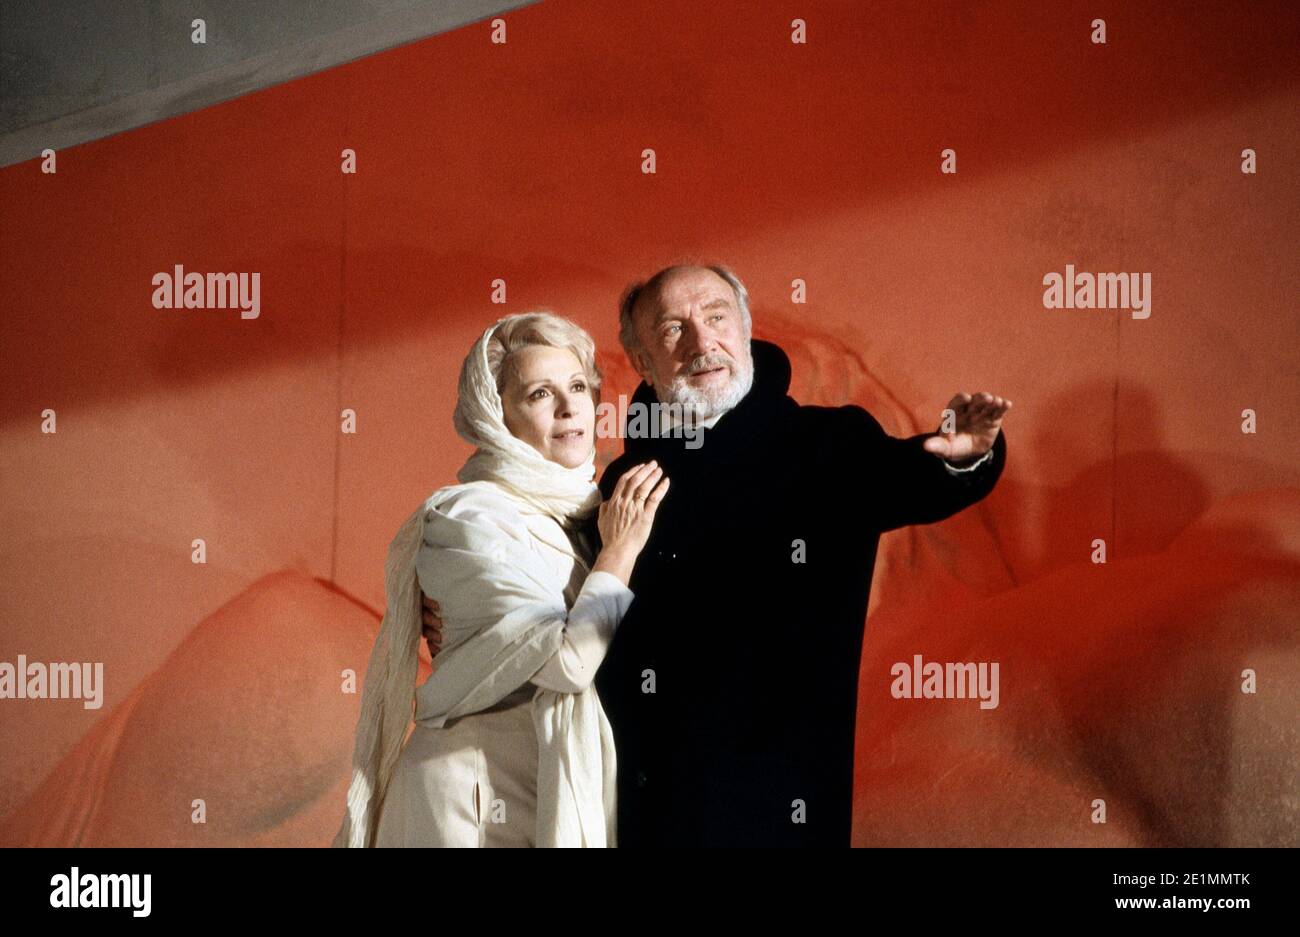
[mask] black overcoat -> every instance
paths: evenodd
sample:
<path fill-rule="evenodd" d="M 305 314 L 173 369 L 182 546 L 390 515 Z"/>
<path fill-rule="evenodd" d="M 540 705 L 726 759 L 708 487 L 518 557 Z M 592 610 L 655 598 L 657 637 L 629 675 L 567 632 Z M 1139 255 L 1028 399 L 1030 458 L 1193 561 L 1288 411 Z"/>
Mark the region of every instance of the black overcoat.
<path fill-rule="evenodd" d="M 792 367 L 785 352 L 771 343 L 753 339 L 755 382 L 744 399 L 704 433 L 697 449 L 684 438 L 628 438 L 623 456 L 609 465 L 599 485 L 607 498 L 624 470 L 656 458 L 671 480 L 648 543 L 636 563 L 630 584 L 634 597 L 595 680 L 614 732 L 618 762 L 619 846 L 848 845 L 850 841 L 857 686 L 867 603 L 879 536 L 892 528 L 941 520 L 987 496 L 1004 468 L 1005 432 L 997 436 L 993 458 L 975 471 L 954 476 L 921 443 L 933 432 L 900 439 L 889 435 L 863 407 L 800 406 L 788 394 Z M 654 392 L 642 382 L 632 402 L 650 405 Z"/>

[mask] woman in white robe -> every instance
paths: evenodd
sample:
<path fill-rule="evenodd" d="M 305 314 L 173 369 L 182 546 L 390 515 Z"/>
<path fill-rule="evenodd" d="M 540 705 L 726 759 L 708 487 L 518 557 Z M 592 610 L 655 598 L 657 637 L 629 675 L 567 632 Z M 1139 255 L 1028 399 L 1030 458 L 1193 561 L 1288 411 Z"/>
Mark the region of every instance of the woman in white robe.
<path fill-rule="evenodd" d="M 334 846 L 615 846 L 615 756 L 611 729 L 591 681 L 633 596 L 626 586 L 669 482 L 652 462 L 628 473 L 604 505 L 594 481 L 595 412 L 600 382 L 591 337 L 570 321 L 544 312 L 506 317 L 484 331 L 462 366 L 454 423 L 458 433 L 477 447 L 453 485 L 435 491 L 404 524 L 390 546 L 385 573 L 388 606 L 367 668 L 346 813 Z M 417 689 L 414 685 L 420 629 L 420 592 L 439 596 L 444 640 L 432 675 Z M 596 512 L 602 547 L 596 555 L 581 522 Z M 403 745 L 414 702 L 415 727 Z"/>

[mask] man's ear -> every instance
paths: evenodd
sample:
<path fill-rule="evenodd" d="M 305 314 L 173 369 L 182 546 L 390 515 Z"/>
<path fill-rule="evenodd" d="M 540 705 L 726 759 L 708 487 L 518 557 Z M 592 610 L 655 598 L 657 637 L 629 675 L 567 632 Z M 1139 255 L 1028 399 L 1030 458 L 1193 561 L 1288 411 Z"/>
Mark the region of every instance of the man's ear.
<path fill-rule="evenodd" d="M 654 385 L 653 371 L 650 367 L 650 363 L 648 355 L 643 350 L 639 350 L 632 355 L 632 364 L 637 372 L 648 386 L 653 387 Z"/>

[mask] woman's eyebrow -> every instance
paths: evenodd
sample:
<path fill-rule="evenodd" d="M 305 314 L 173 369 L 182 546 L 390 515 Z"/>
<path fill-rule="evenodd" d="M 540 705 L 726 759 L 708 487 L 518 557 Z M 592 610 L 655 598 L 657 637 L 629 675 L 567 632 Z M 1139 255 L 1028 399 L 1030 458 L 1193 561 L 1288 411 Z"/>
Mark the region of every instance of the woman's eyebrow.
<path fill-rule="evenodd" d="M 530 388 L 536 385 L 541 385 L 553 383 L 549 377 L 539 379 L 529 382 L 524 382 L 523 386 L 526 388 Z M 577 378 L 581 378 L 585 379 L 585 374 L 581 370 L 571 375 L 570 380 Z"/>

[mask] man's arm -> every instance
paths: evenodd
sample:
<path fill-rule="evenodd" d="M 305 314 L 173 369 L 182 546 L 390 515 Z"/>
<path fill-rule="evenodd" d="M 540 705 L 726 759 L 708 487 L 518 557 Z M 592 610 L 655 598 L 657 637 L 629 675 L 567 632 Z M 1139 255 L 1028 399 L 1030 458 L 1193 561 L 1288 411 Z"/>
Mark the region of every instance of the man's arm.
<path fill-rule="evenodd" d="M 857 406 L 843 408 L 851 413 L 852 423 L 850 461 L 862 465 L 865 502 L 865 519 L 882 532 L 913 524 L 927 524 L 942 520 L 981 500 L 991 491 L 1000 476 L 1006 459 L 1006 437 L 1001 431 L 1002 417 L 1012 404 L 990 394 L 971 395 L 959 394 L 949 403 L 956 417 L 950 424 L 951 432 L 931 432 L 904 438 L 890 436 L 868 412 Z"/>

